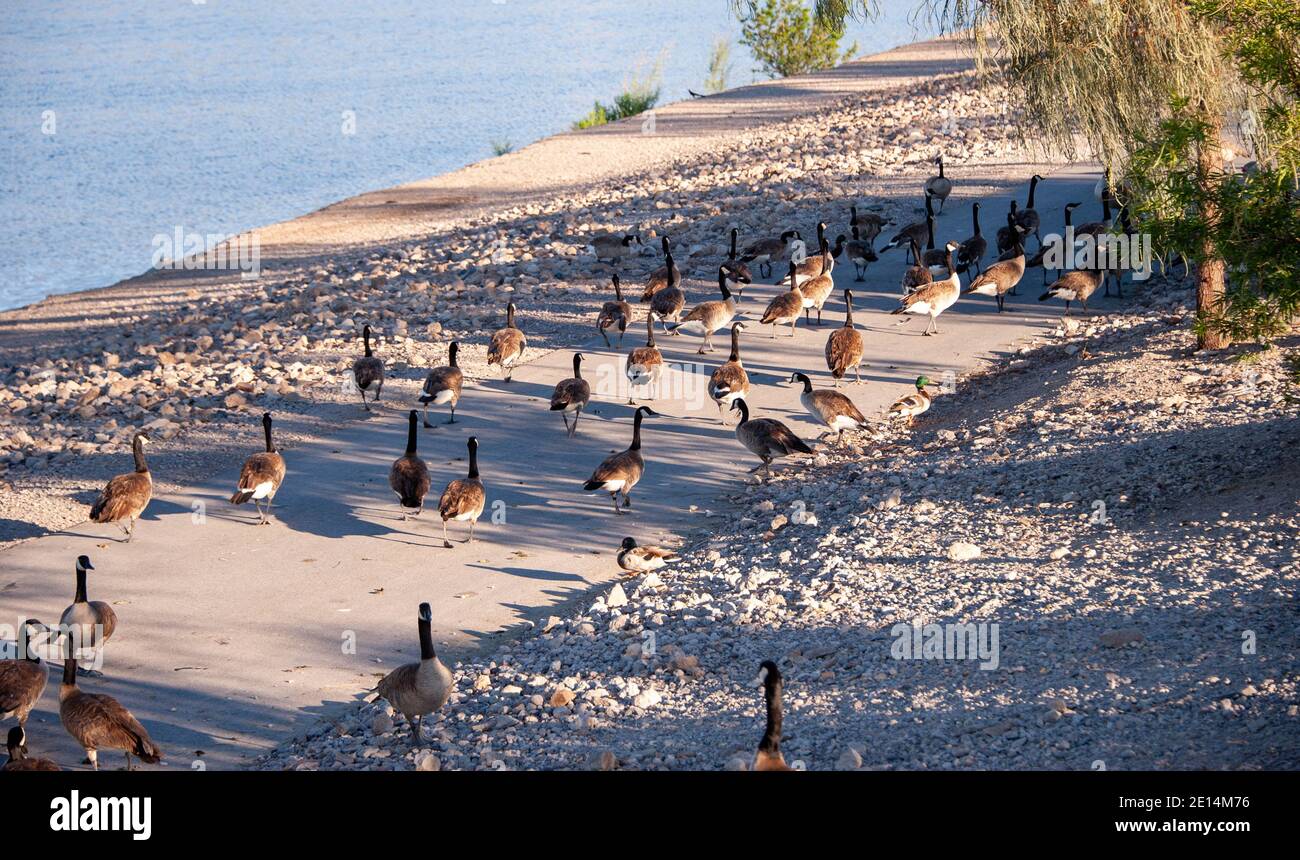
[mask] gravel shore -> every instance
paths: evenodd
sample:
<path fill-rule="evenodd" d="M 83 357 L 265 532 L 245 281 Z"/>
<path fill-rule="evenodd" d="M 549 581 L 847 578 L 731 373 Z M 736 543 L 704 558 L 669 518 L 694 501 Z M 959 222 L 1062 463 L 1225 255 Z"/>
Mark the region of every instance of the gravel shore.
<path fill-rule="evenodd" d="M 785 758 L 809 769 L 1288 769 L 1300 766 L 1295 599 L 1300 577 L 1296 483 L 1297 402 L 1287 397 L 1285 349 L 1195 353 L 1187 283 L 1157 280 L 1141 287 L 1131 313 L 1065 319 L 1054 335 L 957 384 L 911 429 L 880 426 L 766 481 L 754 480 L 736 500 L 739 512 L 670 568 L 627 580 L 490 657 L 455 665 L 456 694 L 414 750 L 408 725 L 381 700 L 317 727 L 258 761 L 261 769 L 745 769 L 762 732 L 762 694 L 753 682 L 760 660 L 776 659 L 786 677 Z M 995 651 L 965 659 L 896 659 L 900 631 L 931 623 L 996 626 Z"/>

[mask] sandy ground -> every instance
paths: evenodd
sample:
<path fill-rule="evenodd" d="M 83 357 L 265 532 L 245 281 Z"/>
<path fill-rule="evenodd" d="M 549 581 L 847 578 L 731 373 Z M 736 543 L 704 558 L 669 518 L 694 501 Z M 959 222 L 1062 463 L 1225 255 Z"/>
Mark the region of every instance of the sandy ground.
<path fill-rule="evenodd" d="M 626 533 L 647 541 L 688 542 L 708 533 L 710 517 L 752 464 L 710 404 L 693 397 L 724 349 L 697 365 L 695 338 L 660 339 L 668 357 L 680 364 L 645 431 L 648 469 L 629 517 L 614 519 L 607 499 L 582 495 L 580 484 L 603 456 L 627 444 L 631 411 L 612 381 L 617 356 L 594 339 L 570 344 L 589 353 L 598 403 L 573 441 L 543 406 L 555 381 L 569 374 L 570 352 L 548 352 L 519 371 L 510 386 L 488 378 L 466 390 L 459 424 L 422 433 L 422 452 L 434 473 L 434 493 L 463 470 L 465 436 L 478 435 L 489 499 L 504 504 L 504 522 L 482 524 L 479 543 L 442 549 L 435 517 L 402 522 L 386 484 L 387 465 L 401 452 L 405 414 L 422 371 L 401 366 L 379 410 L 369 415 L 346 403 L 297 404 L 277 413 L 286 432 L 289 471 L 277 523 L 261 530 L 250 525 L 251 512 L 224 505 L 243 456 L 257 448 L 255 424 L 238 434 L 200 430 L 160 449 L 154 468 L 161 475 L 174 465 L 132 544 L 116 544 L 114 528 L 84 524 L 22 542 L 0 555 L 4 617 L 55 619 L 72 594 L 72 559 L 84 552 L 96 560 L 90 596 L 114 602 L 121 622 L 100 679 L 87 679 L 86 689 L 114 694 L 143 720 L 179 768 L 201 759 L 212 767 L 237 767 L 323 714 L 337 713 L 409 652 L 412 608 L 422 600 L 433 604 L 436 635 L 450 659 L 475 652 L 512 626 L 542 619 L 591 586 L 614 579 L 613 551 Z M 963 65 L 950 44 L 926 42 L 821 74 L 762 85 L 658 110 L 653 136 L 631 121 L 583 135 L 563 135 L 446 176 L 363 196 L 262 232 L 263 252 L 272 272 L 437 231 L 501 204 L 522 205 L 699 153 L 746 130 L 799 115 L 854 92 L 902 87 Z M 867 383 L 849 390 L 865 413 L 877 413 L 922 372 L 934 377 L 967 370 L 1055 323 L 1060 310 L 1020 298 L 1000 317 L 986 300 L 967 301 L 942 319 L 943 336 L 919 338 L 922 324 L 884 315 L 896 300 L 902 257 L 892 251 L 856 286 L 849 265 L 836 269 L 837 287 L 859 286 L 859 324 L 868 342 Z M 0 316 L 0 357 L 28 356 L 33 346 L 66 345 L 135 315 L 163 313 L 204 293 L 250 289 L 228 281 L 151 275 L 91 293 L 60 297 Z M 795 389 L 777 385 L 793 367 L 809 370 L 825 385 L 821 354 L 827 330 L 842 320 L 842 302 L 833 299 L 823 329 L 800 327 L 794 340 L 771 340 L 757 326 L 745 336 L 744 355 L 756 382 L 755 411 L 782 416 L 807 437 L 818 431 L 802 419 Z M 1041 167 L 1012 159 L 969 172 L 943 218 L 951 232 L 966 236 L 971 199 L 983 199 L 989 212 L 1004 212 L 1008 195 L 1024 196 L 1024 177 Z M 1069 169 L 1055 174 L 1038 192 L 1046 226 L 1054 226 L 1066 201 L 1088 198 L 1096 174 Z M 33 746 L 67 764 L 79 759 L 57 721 L 57 701 L 51 690 L 32 719 Z M 915 200 L 916 177 L 870 178 L 863 186 Z M 82 476 L 88 491 L 127 462 L 99 459 Z M 776 288 L 765 285 L 746 294 L 744 312 L 755 319 Z"/>

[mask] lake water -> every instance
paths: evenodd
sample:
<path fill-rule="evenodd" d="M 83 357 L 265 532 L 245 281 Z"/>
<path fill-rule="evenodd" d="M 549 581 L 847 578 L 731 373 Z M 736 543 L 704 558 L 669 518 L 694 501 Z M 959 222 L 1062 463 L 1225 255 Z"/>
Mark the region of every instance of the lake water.
<path fill-rule="evenodd" d="M 662 103 L 678 100 L 703 83 L 712 44 L 718 36 L 733 40 L 731 86 L 756 80 L 727 0 L 663 0 L 659 2 L 488 0 L 467 3 L 432 0 L 260 0 L 172 0 L 168 2 L 46 0 L 7 4 L 0 25 L 0 241 L 7 257 L 0 309 L 21 306 L 51 294 L 104 286 L 149 268 L 155 235 L 184 231 L 230 234 L 304 213 L 355 194 L 445 172 L 492 155 L 493 141 L 509 141 L 517 147 L 566 128 L 597 99 L 608 102 L 638 66 L 648 69 L 661 59 Z M 862 53 L 877 52 L 918 38 L 906 16 L 912 2 L 886 2 L 882 20 L 851 26 L 843 45 L 856 41 Z"/>

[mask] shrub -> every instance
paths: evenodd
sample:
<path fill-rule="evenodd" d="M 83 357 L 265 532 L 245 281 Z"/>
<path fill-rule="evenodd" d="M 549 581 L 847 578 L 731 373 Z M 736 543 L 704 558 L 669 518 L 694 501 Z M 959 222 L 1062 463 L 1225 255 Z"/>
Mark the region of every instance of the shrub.
<path fill-rule="evenodd" d="M 748 47 L 759 64 L 759 70 L 774 78 L 797 75 L 832 67 L 856 53 L 856 43 L 842 55 L 838 47 L 844 32 L 843 20 L 837 23 L 815 19 L 810 10 L 801 0 L 756 0 L 747 4 L 741 16 L 742 35 L 740 42 Z"/>

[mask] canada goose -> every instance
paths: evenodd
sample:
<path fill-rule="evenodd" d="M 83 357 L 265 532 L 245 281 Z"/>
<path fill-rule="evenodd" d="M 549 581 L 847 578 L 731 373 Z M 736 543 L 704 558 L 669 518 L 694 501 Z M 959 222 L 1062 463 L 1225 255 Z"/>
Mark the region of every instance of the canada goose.
<path fill-rule="evenodd" d="M 929 409 L 932 401 L 932 396 L 925 387 L 933 383 L 925 376 L 920 376 L 915 380 L 916 393 L 905 395 L 894 402 L 887 410 L 887 417 L 891 419 L 906 418 L 910 426 L 916 417 Z"/>
<path fill-rule="evenodd" d="M 930 215 L 927 219 L 927 243 L 921 259 L 922 264 L 929 268 L 932 274 L 941 277 L 946 274 L 946 265 L 947 253 L 946 248 L 934 248 L 934 217 Z"/>
<path fill-rule="evenodd" d="M 927 191 L 925 198 L 926 219 L 908 224 L 899 230 L 879 252 L 882 253 L 896 247 L 906 247 L 910 253 L 913 245 L 919 246 L 927 240 L 929 220 L 933 215 L 932 195 Z M 907 262 L 920 262 L 916 258 L 910 257 Z"/>
<path fill-rule="evenodd" d="M 805 257 L 796 267 L 796 278 L 801 287 L 805 282 L 816 278 L 824 274 L 829 276 L 834 268 L 836 258 L 843 252 L 846 240 L 845 236 L 841 235 L 837 236 L 833 249 L 828 253 L 828 240 L 825 233 L 826 224 L 820 221 L 817 227 L 817 253 Z"/>
<path fill-rule="evenodd" d="M 523 332 L 516 327 L 514 322 L 516 307 L 512 301 L 507 303 L 507 318 L 505 327 L 494 332 L 490 341 L 487 360 L 487 365 L 497 364 L 503 372 L 505 382 L 511 382 L 513 367 L 521 361 L 527 346 L 527 341 Z"/>
<path fill-rule="evenodd" d="M 476 437 L 470 436 L 467 443 L 469 461 L 467 478 L 450 481 L 439 500 L 439 510 L 443 523 L 444 548 L 452 548 L 447 535 L 447 521 L 454 520 L 469 523 L 469 532 L 466 543 L 472 543 L 474 527 L 485 506 L 485 491 L 479 475 L 477 456 L 478 443 Z"/>
<path fill-rule="evenodd" d="M 117 523 L 124 533 L 126 543 L 131 541 L 136 520 L 141 516 L 151 499 L 153 486 L 152 477 L 144 455 L 144 446 L 151 443 L 150 437 L 144 432 L 138 432 L 133 436 L 132 449 L 135 466 L 134 472 L 119 475 L 111 479 L 102 491 L 98 499 L 90 511 L 90 519 L 97 523 Z"/>
<path fill-rule="evenodd" d="M 373 389 L 375 402 L 379 401 L 384 381 L 385 369 L 383 360 L 374 356 L 370 342 L 371 334 L 371 327 L 367 324 L 363 328 L 364 355 L 354 360 L 352 368 L 354 382 L 360 394 L 365 410 L 370 412 L 370 406 L 366 399 L 366 392 Z"/>
<path fill-rule="evenodd" d="M 420 661 L 399 666 L 379 681 L 372 691 L 404 716 L 412 728 L 412 746 L 418 747 L 422 741 L 422 720 L 427 715 L 433 714 L 445 705 L 454 689 L 454 680 L 452 674 L 436 655 L 431 632 L 431 605 L 422 602 L 419 606 L 418 627 L 420 647 Z"/>
<path fill-rule="evenodd" d="M 644 416 L 657 416 L 656 412 L 646 406 L 641 406 L 635 411 L 633 437 L 629 448 L 606 458 L 595 470 L 589 480 L 585 482 L 584 488 L 588 493 L 602 490 L 610 494 L 617 515 L 623 513 L 616 496 L 621 492 L 623 496 L 623 509 L 630 508 L 630 493 L 643 474 L 644 462 L 641 452 L 641 427 Z"/>
<path fill-rule="evenodd" d="M 1075 228 L 1074 233 L 1077 238 L 1087 235 L 1095 238 L 1111 230 L 1113 222 L 1112 212 L 1109 200 L 1102 200 L 1103 214 L 1101 221 L 1087 223 Z M 1077 207 L 1078 203 L 1071 205 Z"/>
<path fill-rule="evenodd" d="M 612 327 L 618 327 L 619 336 L 617 347 L 621 347 L 621 342 L 626 329 L 633 321 L 633 313 L 631 305 L 623 299 L 619 276 L 615 274 L 611 278 L 617 300 L 604 303 L 598 315 L 597 326 L 605 341 L 607 347 L 611 347 L 607 331 Z"/>
<path fill-rule="evenodd" d="M 899 307 L 890 313 L 895 314 L 923 314 L 929 316 L 929 322 L 923 335 L 927 335 L 940 333 L 937 327 L 937 317 L 955 303 L 960 296 L 960 280 L 954 268 L 952 257 L 953 253 L 958 246 L 957 242 L 953 241 L 946 244 L 947 256 L 948 277 L 923 286 L 903 298 Z"/>
<path fill-rule="evenodd" d="M 607 234 L 594 236 L 590 243 L 597 260 L 616 260 L 620 258 L 632 256 L 639 253 L 642 245 L 639 235 L 632 233 L 623 235 Z"/>
<path fill-rule="evenodd" d="M 764 687 L 766 714 L 766 724 L 764 734 L 759 744 L 752 767 L 753 771 L 794 771 L 785 762 L 780 749 L 783 719 L 782 706 L 783 678 L 774 661 L 767 660 L 762 662 L 757 682 Z"/>
<path fill-rule="evenodd" d="M 685 294 L 680 285 L 680 275 L 674 267 L 670 275 L 670 281 L 668 285 L 654 293 L 650 300 L 650 308 L 649 315 L 652 319 L 657 318 L 666 332 L 677 334 L 674 327 L 670 331 L 668 321 L 678 322 L 685 303 Z"/>
<path fill-rule="evenodd" d="M 702 355 L 713 351 L 711 340 L 714 333 L 729 324 L 736 314 L 736 303 L 728 286 L 727 269 L 720 267 L 718 274 L 718 285 L 723 299 L 705 302 L 692 309 L 673 330 L 678 333 L 682 331 L 703 336 L 703 341 L 698 353 Z"/>
<path fill-rule="evenodd" d="M 784 457 L 794 453 L 813 454 L 812 449 L 779 420 L 768 418 L 758 418 L 750 419 L 748 406 L 744 398 L 737 398 L 732 405 L 732 409 L 740 412 L 740 419 L 735 429 L 738 441 L 761 459 L 760 465 L 750 470 L 751 474 L 763 468 L 767 474 L 771 474 L 771 464 L 775 458 Z"/>
<path fill-rule="evenodd" d="M 119 749 L 125 753 L 126 769 L 131 771 L 131 758 L 133 754 L 146 763 L 157 763 L 163 756 L 162 750 L 153 742 L 144 726 L 114 698 L 105 694 L 92 694 L 81 691 L 77 686 L 77 661 L 75 657 L 65 657 L 59 696 L 61 721 L 65 729 L 86 752 L 90 765 L 98 771 L 98 750 L 103 749 Z"/>
<path fill-rule="evenodd" d="M 856 382 L 861 382 L 860 367 L 864 353 L 864 343 L 861 333 L 856 330 L 853 321 L 852 292 L 846 289 L 844 293 L 846 312 L 843 325 L 832 332 L 828 338 L 825 348 L 826 363 L 834 379 L 836 389 L 849 369 L 854 369 Z"/>
<path fill-rule="evenodd" d="M 645 573 L 662 568 L 667 565 L 678 561 L 680 557 L 675 552 L 652 545 L 638 545 L 632 537 L 625 537 L 617 556 L 619 567 L 629 573 Z"/>
<path fill-rule="evenodd" d="M 801 372 L 794 372 L 789 382 L 800 382 L 804 385 L 800 400 L 805 409 L 814 420 L 823 424 L 836 434 L 836 445 L 840 444 L 844 430 L 862 428 L 868 426 L 868 421 L 848 397 L 838 391 L 826 390 L 814 390 L 810 378 Z"/>
<path fill-rule="evenodd" d="M 1068 316 L 1071 301 L 1078 301 L 1086 312 L 1088 299 L 1106 276 L 1106 269 L 1078 269 L 1067 272 L 1047 287 L 1046 291 L 1039 297 L 1039 301 L 1045 301 L 1050 298 L 1061 298 L 1065 300 L 1065 315 Z"/>
<path fill-rule="evenodd" d="M 1010 217 L 1007 226 L 999 228 L 995 236 L 996 248 L 1000 256 L 1013 250 L 1015 241 L 1019 239 L 1022 243 L 1025 233 L 1017 225 L 1017 218 L 1018 214 L 1017 203 L 1014 199 L 1010 201 L 1009 210 Z"/>
<path fill-rule="evenodd" d="M 417 454 L 418 433 L 417 428 L 418 416 L 416 410 L 410 410 L 408 417 L 408 435 L 406 448 L 403 456 L 395 460 L 390 470 L 389 483 L 393 491 L 398 495 L 403 521 L 411 515 L 418 515 L 422 512 L 424 498 L 430 487 L 430 477 L 426 464 Z"/>
<path fill-rule="evenodd" d="M 773 325 L 772 338 L 776 337 L 776 326 L 789 322 L 791 329 L 791 337 L 794 337 L 795 326 L 804 302 L 803 295 L 796 283 L 796 265 L 792 260 L 789 265 L 789 275 L 790 287 L 789 291 L 778 295 L 769 303 L 760 320 L 760 324 Z"/>
<path fill-rule="evenodd" d="M 116 613 L 109 604 L 102 601 L 87 601 L 87 572 L 94 569 L 88 557 L 83 555 L 77 558 L 75 567 L 76 589 L 73 602 L 64 610 L 60 619 L 60 632 L 63 643 L 63 653 L 81 660 L 90 660 L 95 658 L 115 631 L 117 620 Z"/>
<path fill-rule="evenodd" d="M 10 772 L 23 771 L 59 771 L 61 770 L 51 759 L 36 757 L 29 757 L 26 752 L 26 736 L 23 726 L 15 726 L 10 729 L 7 738 L 8 761 L 0 767 L 0 771 Z"/>
<path fill-rule="evenodd" d="M 817 325 L 822 325 L 821 314 L 825 302 L 834 289 L 834 283 L 832 274 L 833 264 L 832 253 L 823 237 L 820 255 L 826 262 L 822 272 L 802 283 L 800 289 L 806 322 L 811 325 L 811 310 L 815 308 L 818 313 Z"/>
<path fill-rule="evenodd" d="M 232 504 L 239 505 L 252 500 L 259 513 L 259 524 L 268 524 L 273 500 L 285 476 L 285 463 L 282 456 L 275 448 L 272 442 L 272 415 L 267 411 L 262 418 L 266 449 L 248 457 L 242 467 L 237 489 L 230 499 Z M 261 507 L 265 499 L 265 510 Z"/>
<path fill-rule="evenodd" d="M 1004 308 L 1006 294 L 1013 290 L 1022 278 L 1026 270 L 1026 261 L 1021 234 L 1017 230 L 1014 248 L 1017 253 L 1013 257 L 994 263 L 986 270 L 972 280 L 964 291 L 963 295 L 974 293 L 994 297 L 997 304 L 997 309 L 1000 314 Z M 1008 213 L 1008 225 L 1012 223 L 1014 217 Z"/>
<path fill-rule="evenodd" d="M 1042 243 L 1040 233 L 1040 219 L 1035 207 L 1036 188 L 1039 182 L 1043 180 L 1042 176 L 1035 174 L 1031 177 L 1026 207 L 1017 214 L 1017 224 L 1026 236 L 1033 234 L 1037 240 L 1038 245 L 1041 249 Z"/>
<path fill-rule="evenodd" d="M 962 242 L 957 252 L 958 272 L 963 274 L 973 268 L 977 276 L 982 270 L 982 261 L 986 253 L 988 244 L 986 238 L 982 235 L 979 219 L 980 202 L 975 202 L 972 206 L 973 235 Z"/>
<path fill-rule="evenodd" d="M 1117 204 L 1117 194 L 1116 189 L 1112 184 L 1112 173 L 1110 167 L 1105 167 L 1102 177 L 1094 184 L 1093 195 L 1095 200 L 1100 203 L 1108 202 L 1112 205 Z"/>
<path fill-rule="evenodd" d="M 423 426 L 429 428 L 433 426 L 428 420 L 428 407 L 430 403 L 437 405 L 448 405 L 450 409 L 450 416 L 446 423 L 455 423 L 455 411 L 463 386 L 463 374 L 457 363 L 458 342 L 452 341 L 448 351 L 448 364 L 431 369 L 425 379 L 419 401 L 423 406 Z"/>
<path fill-rule="evenodd" d="M 790 251 L 792 240 L 801 239 L 800 233 L 795 230 L 787 230 L 780 234 L 780 238 L 770 238 L 758 240 L 746 246 L 739 259 L 743 263 L 755 263 L 759 266 L 760 276 L 765 277 L 771 276 L 773 262 L 786 258 Z"/>
<path fill-rule="evenodd" d="M 870 243 L 861 236 L 859 227 L 855 225 L 851 228 L 853 237 L 846 245 L 845 249 L 849 260 L 854 264 L 856 276 L 854 281 L 862 282 L 869 263 L 877 261 L 878 258 Z"/>
<path fill-rule="evenodd" d="M 660 291 L 681 282 L 681 274 L 671 253 L 670 241 L 666 236 L 661 238 L 661 246 L 665 260 L 663 265 L 651 272 L 640 300 L 643 303 L 650 301 L 654 295 Z"/>
<path fill-rule="evenodd" d="M 943 157 L 941 153 L 935 160 L 939 170 L 938 175 L 930 177 L 924 184 L 924 189 L 926 193 L 939 201 L 941 214 L 945 203 L 953 188 L 953 183 L 945 176 Z"/>
<path fill-rule="evenodd" d="M 629 354 L 625 371 L 629 384 L 629 405 L 633 404 L 632 391 L 636 387 L 657 385 L 664 367 L 662 354 L 655 344 L 652 317 L 646 316 L 648 333 L 646 346 L 634 348 Z M 646 399 L 654 399 L 652 396 Z"/>
<path fill-rule="evenodd" d="M 733 399 L 748 396 L 750 385 L 748 376 L 741 361 L 739 351 L 739 334 L 745 327 L 743 323 L 737 322 L 731 328 L 731 351 L 728 361 L 713 371 L 708 386 L 709 394 L 718 406 L 720 419 L 725 424 L 724 405 L 729 410 Z"/>
<path fill-rule="evenodd" d="M 866 241 L 874 254 L 874 241 L 880 234 L 887 221 L 881 215 L 874 213 L 859 214 L 856 205 L 850 207 L 851 213 L 850 226 L 858 228 L 859 233 L 855 235 Z"/>
<path fill-rule="evenodd" d="M 1050 249 L 1040 244 L 1036 253 L 1026 259 L 1025 266 L 1026 270 L 1036 268 L 1040 270 L 1044 287 L 1048 284 L 1046 260 Z M 1073 212 L 1081 204 L 1077 203 L 1067 203 L 1064 208 L 1064 224 L 1061 250 L 1072 254 L 1073 247 L 1067 248 L 1064 243 L 1066 239 L 1070 238 L 1074 229 L 1072 225 Z M 1017 249 L 1013 248 L 1001 257 L 1005 260 L 1011 259 L 1016 255 Z"/>
<path fill-rule="evenodd" d="M 933 282 L 934 278 L 929 268 L 920 262 L 916 262 L 905 270 L 901 279 L 902 295 L 906 296 L 918 289 Z M 914 259 L 919 261 L 922 256 L 918 245 L 913 238 L 911 245 L 911 251 Z"/>
<path fill-rule="evenodd" d="M 21 726 L 25 726 L 31 712 L 43 693 L 48 679 L 48 670 L 45 662 L 39 655 L 33 641 L 33 632 L 49 632 L 41 622 L 35 619 L 25 620 L 18 632 L 17 651 L 13 659 L 0 660 L 0 719 L 16 718 Z"/>
<path fill-rule="evenodd" d="M 727 259 L 722 263 L 722 267 L 725 272 L 727 286 L 739 297 L 743 299 L 743 289 L 752 282 L 752 277 L 748 266 L 737 258 L 738 229 L 733 227 L 730 232 L 730 245 Z"/>
<path fill-rule="evenodd" d="M 573 377 L 563 380 L 556 384 L 550 400 L 550 411 L 560 411 L 566 430 L 566 435 L 571 437 L 575 436 L 580 414 L 590 400 L 591 392 L 589 383 L 582 378 L 580 368 L 584 357 L 580 352 L 573 355 Z M 571 428 L 568 415 L 573 412 L 573 421 Z"/>

